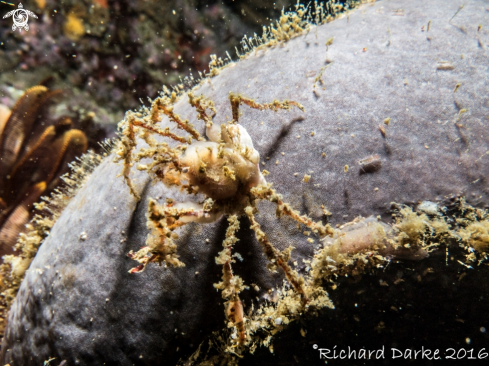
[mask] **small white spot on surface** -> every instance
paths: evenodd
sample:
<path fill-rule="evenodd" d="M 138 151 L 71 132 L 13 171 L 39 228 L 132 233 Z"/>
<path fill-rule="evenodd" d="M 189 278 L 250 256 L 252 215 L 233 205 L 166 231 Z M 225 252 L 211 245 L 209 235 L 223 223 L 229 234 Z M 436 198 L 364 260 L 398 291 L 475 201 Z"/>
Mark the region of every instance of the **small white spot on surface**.
<path fill-rule="evenodd" d="M 421 211 L 427 214 L 432 215 L 437 215 L 439 210 L 438 205 L 437 203 L 429 201 L 424 201 L 420 203 L 417 208 L 417 211 Z"/>

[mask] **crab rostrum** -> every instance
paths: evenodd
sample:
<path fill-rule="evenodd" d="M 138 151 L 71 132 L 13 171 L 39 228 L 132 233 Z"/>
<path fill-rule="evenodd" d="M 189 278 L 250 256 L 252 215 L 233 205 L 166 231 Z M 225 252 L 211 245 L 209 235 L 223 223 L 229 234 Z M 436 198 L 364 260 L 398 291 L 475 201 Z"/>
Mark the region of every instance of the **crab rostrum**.
<path fill-rule="evenodd" d="M 207 139 L 201 136 L 193 126 L 172 111 L 176 95 L 156 99 L 147 115 L 128 113 L 121 124 L 122 134 L 117 160 L 124 162 L 123 176 L 132 194 L 139 198 L 129 175 L 133 163 L 149 158 L 151 163 L 138 165 L 138 169 L 147 171 L 153 178 L 160 180 L 168 186 L 177 186 L 191 194 L 203 194 L 205 198 L 202 203 L 188 202 L 175 202 L 170 198 L 166 198 L 166 204 L 160 206 L 155 199 L 150 200 L 147 214 L 149 233 L 144 247 L 135 253 L 131 251 L 128 256 L 141 264 L 130 270 L 131 273 L 142 272 L 150 262 L 176 267 L 186 265 L 178 259 L 175 230 L 190 222 L 207 223 L 215 221 L 223 215 L 228 215 L 229 226 L 223 244 L 224 248 L 216 258 L 216 263 L 223 266 L 222 282 L 213 285 L 222 291 L 222 297 L 227 300 L 225 306 L 226 317 L 235 325 L 238 335 L 237 344 L 242 345 L 246 343 L 246 331 L 243 318 L 243 307 L 239 294 L 245 287 L 242 279 L 232 272 L 233 259 L 232 248 L 237 239 L 235 234 L 239 227 L 238 217 L 247 216 L 258 241 L 270 263 L 267 267 L 273 272 L 280 266 L 292 288 L 300 295 L 302 307 L 308 307 L 309 297 L 308 285 L 300 275 L 287 264 L 293 247 L 280 251 L 273 246 L 255 218 L 257 212 L 256 203 L 260 200 L 267 200 L 277 205 L 277 216 L 288 215 L 320 237 L 333 234 L 333 229 L 292 209 L 264 178 L 268 172 L 259 169 L 260 157 L 258 151 L 254 150 L 252 139 L 244 127 L 238 124 L 240 104 L 245 104 L 252 108 L 262 110 L 269 109 L 275 111 L 281 109 L 288 110 L 294 106 L 304 111 L 301 104 L 288 100 L 261 104 L 243 96 L 230 93 L 232 120 L 219 126 L 212 123 L 215 112 L 214 103 L 202 96 L 196 97 L 189 92 L 189 103 L 196 109 L 199 119 L 205 122 Z M 169 128 L 161 129 L 156 126 L 163 114 L 189 134 L 187 138 L 175 135 Z M 182 145 L 156 141 L 155 135 L 166 136 Z M 137 137 L 143 139 L 149 147 L 136 151 Z"/>

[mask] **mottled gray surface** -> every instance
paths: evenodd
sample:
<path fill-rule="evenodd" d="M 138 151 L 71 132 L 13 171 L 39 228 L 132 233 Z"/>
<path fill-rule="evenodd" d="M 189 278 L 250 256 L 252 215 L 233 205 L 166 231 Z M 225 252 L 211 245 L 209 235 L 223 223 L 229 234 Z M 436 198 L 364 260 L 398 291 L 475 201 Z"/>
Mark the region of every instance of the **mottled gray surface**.
<path fill-rule="evenodd" d="M 262 112 L 243 107 L 240 121 L 249 132 L 270 174 L 267 178 L 292 206 L 321 220 L 320 204 L 325 204 L 333 214 L 331 223 L 348 221 L 359 215 L 381 215 L 387 220 L 390 202 L 415 203 L 420 200 L 436 200 L 448 195 L 464 194 L 473 205 L 488 207 L 487 176 L 489 172 L 489 135 L 485 127 L 489 121 L 489 44 L 489 5 L 487 1 L 471 1 L 449 22 L 462 3 L 458 1 L 419 1 L 384 1 L 364 6 L 350 15 L 318 28 L 279 47 L 257 52 L 230 66 L 197 90 L 215 101 L 218 113 L 214 123 L 221 123 L 231 116 L 227 98 L 230 91 L 244 94 L 261 102 L 289 99 L 302 103 L 307 112 Z M 149 197 L 186 198 L 157 184 L 150 185 L 145 174 L 138 173 L 136 183 L 145 198 L 137 204 L 120 178 L 115 177 L 121 168 L 106 160 L 95 172 L 58 221 L 34 261 L 9 315 L 9 325 L 2 346 L 5 361 L 15 365 L 38 365 L 49 357 L 85 365 L 173 364 L 181 357 L 186 358 L 212 330 L 222 329 L 224 322 L 222 300 L 211 284 L 218 281 L 221 269 L 214 262 L 227 226 L 224 219 L 210 225 L 191 225 L 180 233 L 179 254 L 187 266 L 179 269 L 167 269 L 150 266 L 143 274 L 129 275 L 126 271 L 136 264 L 125 257 L 126 253 L 143 245 L 147 234 L 144 215 Z M 244 262 L 235 264 L 235 270 L 246 282 L 261 285 L 260 294 L 248 289 L 244 295 L 246 308 L 272 284 L 263 257 L 246 220 L 242 219 L 237 251 L 243 255 Z M 275 219 L 273 204 L 260 204 L 259 222 L 278 248 L 295 245 L 294 258 L 311 256 L 313 247 L 297 231 L 291 219 Z M 361 175 L 358 161 L 377 153 L 382 160 L 381 170 Z M 183 98 L 176 110 L 186 118 L 195 120 L 195 113 Z M 313 83 L 320 69 L 326 65 L 326 60 L 334 62 L 325 70 L 314 94 Z M 388 116 L 391 120 L 384 139 L 378 128 Z M 441 60 L 453 65 L 453 70 L 436 70 Z M 301 181 L 305 173 L 313 176 L 308 184 Z M 332 36 L 335 42 L 327 49 L 324 42 Z M 83 241 L 78 238 L 85 230 L 88 239 Z"/>

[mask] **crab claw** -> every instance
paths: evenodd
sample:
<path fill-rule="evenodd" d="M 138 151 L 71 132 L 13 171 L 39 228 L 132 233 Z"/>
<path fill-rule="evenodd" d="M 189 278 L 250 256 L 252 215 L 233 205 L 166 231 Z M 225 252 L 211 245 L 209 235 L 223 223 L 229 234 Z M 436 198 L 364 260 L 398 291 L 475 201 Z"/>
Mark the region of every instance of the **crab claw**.
<path fill-rule="evenodd" d="M 142 264 L 138 266 L 133 268 L 128 272 L 130 273 L 138 273 L 143 271 L 145 267 L 145 266 L 146 265 Z"/>

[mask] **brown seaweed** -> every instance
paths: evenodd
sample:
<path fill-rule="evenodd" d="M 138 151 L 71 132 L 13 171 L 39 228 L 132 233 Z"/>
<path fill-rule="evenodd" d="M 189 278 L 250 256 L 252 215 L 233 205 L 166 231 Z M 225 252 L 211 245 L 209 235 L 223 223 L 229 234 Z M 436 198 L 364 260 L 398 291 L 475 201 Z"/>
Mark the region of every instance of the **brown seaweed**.
<path fill-rule="evenodd" d="M 88 146 L 87 138 L 83 132 L 72 128 L 73 124 L 69 117 L 63 117 L 56 119 L 50 117 L 49 108 L 63 92 L 59 90 L 50 90 L 44 86 L 34 86 L 26 91 L 22 97 L 15 104 L 10 114 L 4 113 L 0 123 L 3 127 L 0 136 L 0 255 L 11 254 L 20 233 L 25 231 L 25 225 L 33 216 L 33 204 L 43 195 L 48 194 L 61 183 L 58 177 L 67 171 L 69 162 L 86 151 Z"/>

